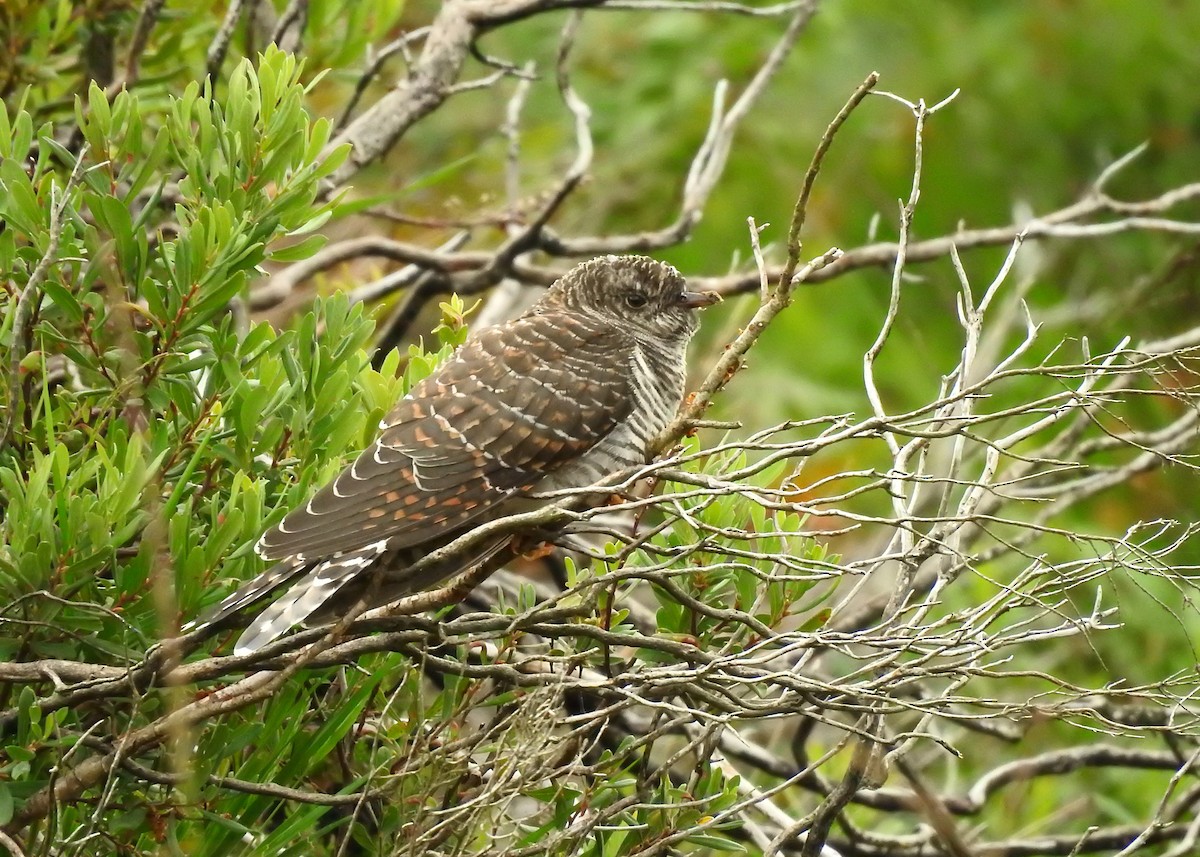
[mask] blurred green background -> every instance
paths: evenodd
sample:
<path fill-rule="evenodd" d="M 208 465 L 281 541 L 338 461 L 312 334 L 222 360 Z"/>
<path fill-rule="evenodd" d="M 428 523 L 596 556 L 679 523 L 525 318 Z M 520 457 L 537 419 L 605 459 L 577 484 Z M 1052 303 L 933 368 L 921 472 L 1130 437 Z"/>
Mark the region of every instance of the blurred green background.
<path fill-rule="evenodd" d="M 930 0 L 917 4 L 848 0 L 823 3 L 780 73 L 738 132 L 728 167 L 691 242 L 660 254 L 689 274 L 720 274 L 749 259 L 746 216 L 769 225 L 763 243 L 781 244 L 800 181 L 820 134 L 855 87 L 872 69 L 881 72 L 880 88 L 933 104 L 960 88 L 958 99 L 928 122 L 925 142 L 923 191 L 912 232 L 915 239 L 1012 222 L 1015 208 L 1041 215 L 1073 203 L 1105 166 L 1144 142 L 1150 147 L 1109 189 L 1124 199 L 1148 198 L 1196 178 L 1200 154 L 1199 50 L 1200 4 L 1168 1 L 1132 3 L 1076 0 L 995 3 Z M 612 11 L 587 14 L 574 55 L 574 86 L 592 108 L 596 153 L 591 179 L 554 223 L 566 235 L 659 228 L 674 219 L 687 166 L 708 125 L 713 84 L 727 77 L 736 96 L 782 31 L 782 21 L 696 14 Z M 873 339 L 888 299 L 889 270 L 855 273 L 802 291 L 789 313 L 770 330 L 745 375 L 725 394 L 720 408 L 753 424 L 861 407 L 861 354 Z M 1195 259 L 1132 306 L 1125 299 L 1137 280 L 1162 269 L 1185 244 L 1176 236 L 1120 236 L 1084 242 L 1044 242 L 1026 254 L 1037 272 L 1031 302 L 1048 310 L 1037 320 L 1087 331 L 1106 344 L 1127 333 L 1137 340 L 1173 329 L 1197 310 Z M 839 134 L 815 189 L 806 240 L 809 256 L 834 245 L 846 249 L 875 239 L 895 239 L 899 201 L 909 193 L 913 164 L 913 120 L 901 105 L 872 96 Z M 418 176 L 457 157 L 469 159 L 449 176 L 410 195 L 406 209 L 433 216 L 501 205 L 506 143 L 496 130 L 503 120 L 509 86 L 462 95 L 415 130 L 370 181 Z M 929 395 L 927 386 L 909 390 L 907 378 L 930 381 L 929 364 L 950 368 L 962 341 L 953 314 L 958 283 L 948 260 L 912 268 L 923 280 L 905 289 L 899 332 L 880 369 L 895 405 Z M 523 193 L 545 191 L 573 156 L 572 124 L 548 72 L 533 86 L 523 117 Z M 550 15 L 499 31 L 485 42 L 488 52 L 519 65 L 532 58 L 551 69 L 562 15 Z M 979 290 L 990 281 L 1004 253 L 998 250 L 968 253 L 966 264 Z M 414 25 L 426 20 L 428 5 L 412 3 L 404 16 Z M 724 318 L 747 317 L 749 306 L 724 307 Z M 429 241 L 428 231 L 412 230 L 404 236 Z M 726 329 L 710 318 L 710 335 Z"/>

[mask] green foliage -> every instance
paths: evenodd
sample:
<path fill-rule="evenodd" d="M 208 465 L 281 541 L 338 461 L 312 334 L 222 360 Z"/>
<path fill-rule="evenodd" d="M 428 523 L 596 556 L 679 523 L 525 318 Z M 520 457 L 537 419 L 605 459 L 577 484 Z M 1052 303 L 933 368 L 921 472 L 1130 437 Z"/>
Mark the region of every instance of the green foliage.
<path fill-rule="evenodd" d="M 294 331 L 278 336 L 265 324 L 240 332 L 228 309 L 277 240 L 308 231 L 328 213 L 315 203 L 318 183 L 345 155 L 344 149 L 322 160 L 329 123 L 309 121 L 300 104 L 303 92 L 295 59 L 272 49 L 255 69 L 243 62 L 221 103 L 195 85 L 158 111 L 144 109 L 135 95 L 122 91 L 110 105 L 96 85 L 76 108 L 85 145 L 73 183 L 61 179 L 78 158 L 55 140 L 50 124 L 34 132 L 26 110 L 0 120 L 3 235 L 0 268 L 9 271 L 17 296 L 29 287 L 38 303 L 20 385 L 35 397 L 4 402 L 13 438 L 0 459 L 0 477 L 5 487 L 4 594 L 25 606 L 27 621 L 43 630 L 24 636 L 21 647 L 42 657 L 62 647 L 61 633 L 48 632 L 66 621 L 136 651 L 147 639 L 148 588 L 165 564 L 158 551 L 165 547 L 188 615 L 216 569 L 243 573 L 244 553 L 229 557 L 254 537 L 278 499 L 278 462 L 358 448 L 399 388 L 367 368 L 363 350 L 372 324 L 340 297 L 324 303 Z M 139 537 L 147 524 L 147 507 L 166 522 L 163 546 Z M 5 350 L 23 346 L 11 312 L 5 312 Z M 53 383 L 53 367 L 67 365 L 79 376 L 70 389 Z M 108 608 L 77 611 L 41 597 L 46 594 Z M 50 211 L 62 210 L 57 252 L 50 253 Z M 296 492 L 324 475 L 314 468 L 297 470 Z M 28 174 L 12 154 L 35 150 Z M 181 175 L 168 206 L 162 197 L 172 175 Z M 28 285 L 45 256 L 45 277 Z M 126 548 L 137 554 L 115 562 Z M 170 233 L 155 229 L 170 219 Z"/>
<path fill-rule="evenodd" d="M 341 162 L 345 148 L 323 157 L 330 123 L 308 119 L 298 63 L 289 55 L 270 48 L 256 65 L 240 63 L 219 100 L 209 84 L 157 102 L 123 91 L 110 101 L 95 84 L 75 108 L 83 146 L 76 152 L 59 142 L 53 123 L 37 126 L 29 110 L 0 111 L 0 266 L 9 280 L 0 339 L 5 356 L 23 350 L 18 387 L 4 390 L 3 416 L 11 437 L 0 452 L 0 596 L 6 604 L 0 626 L 0 660 L 71 658 L 121 666 L 141 660 L 148 646 L 221 595 L 227 583 L 260 570 L 249 548 L 262 529 L 371 438 L 382 415 L 407 387 L 394 352 L 379 372 L 370 368 L 365 349 L 374 324 L 340 294 L 320 302 L 293 330 L 279 333 L 263 322 L 243 328 L 231 306 L 244 299 L 247 281 L 267 258 L 301 259 L 319 245 L 311 238 L 282 247 L 281 242 L 312 231 L 331 211 L 318 200 L 319 181 Z M 74 745 L 77 724 L 62 711 L 41 719 L 25 688 L 16 701 L 16 734 L 6 740 L 2 812 L 47 783 L 58 753 Z M 320 733 L 278 746 L 295 751 L 287 776 L 302 777 L 331 741 Z M 145 806 L 113 824 L 112 832 L 133 844 L 143 837 L 163 796 L 144 796 Z M 366 685 L 334 708 L 327 728 L 337 739 L 361 709 L 371 688 Z M 34 307 L 27 330 L 17 329 L 16 302 L 26 291 Z M 252 821 L 266 799 L 258 798 L 229 817 Z M 302 729 L 281 699 L 276 717 Z M 432 365 L 416 350 L 410 377 Z M 149 698 L 133 722 L 162 708 Z M 55 208 L 61 212 L 55 248 L 51 233 Z M 71 385 L 60 384 L 64 366 L 74 375 Z"/>

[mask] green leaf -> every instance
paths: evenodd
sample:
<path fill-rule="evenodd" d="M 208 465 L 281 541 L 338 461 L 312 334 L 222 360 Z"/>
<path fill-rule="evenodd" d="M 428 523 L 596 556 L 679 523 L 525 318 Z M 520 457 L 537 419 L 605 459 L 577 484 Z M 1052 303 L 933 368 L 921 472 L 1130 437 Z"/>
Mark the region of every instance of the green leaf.
<path fill-rule="evenodd" d="M 723 837 L 706 833 L 695 833 L 688 836 L 685 841 L 689 844 L 715 851 L 726 853 L 748 853 L 748 849 L 739 842 Z"/>
<path fill-rule="evenodd" d="M 48 214 L 39 201 L 31 181 L 16 159 L 0 159 L 0 219 L 32 239 L 35 235 L 45 241 L 44 228 L 48 223 Z"/>
<path fill-rule="evenodd" d="M 282 776 L 289 779 L 298 775 L 316 761 L 325 758 L 342 739 L 348 735 L 383 676 L 375 675 L 367 679 L 343 700 L 336 710 L 325 720 L 311 737 L 302 738 L 293 745 L 292 758 L 282 771 Z"/>
<path fill-rule="evenodd" d="M 271 251 L 268 258 L 274 262 L 294 262 L 308 258 L 327 243 L 327 236 L 319 234 L 314 234 L 292 245 Z"/>
<path fill-rule="evenodd" d="M 124 270 L 135 277 L 141 267 L 134 237 L 132 216 L 124 203 L 112 196 L 100 196 L 85 192 L 84 197 L 97 222 L 112 235 L 116 245 L 119 263 Z"/>
<path fill-rule="evenodd" d="M 48 277 L 43 282 L 42 286 L 43 290 L 55 306 L 67 314 L 70 319 L 77 324 L 82 323 L 84 317 L 82 307 L 75 295 L 53 277 Z"/>
<path fill-rule="evenodd" d="M 107 138 L 112 134 L 112 115 L 109 103 L 104 91 L 93 79 L 89 85 L 88 95 L 89 109 L 90 113 L 89 117 L 94 124 L 97 132 Z M 98 151 L 104 151 L 103 147 L 97 147 Z"/>

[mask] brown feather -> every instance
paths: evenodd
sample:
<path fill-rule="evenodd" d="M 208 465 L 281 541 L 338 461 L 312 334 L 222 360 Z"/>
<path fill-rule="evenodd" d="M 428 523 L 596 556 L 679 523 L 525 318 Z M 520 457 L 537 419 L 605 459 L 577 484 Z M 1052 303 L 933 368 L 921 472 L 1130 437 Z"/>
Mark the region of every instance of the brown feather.
<path fill-rule="evenodd" d="M 631 344 L 619 333 L 568 313 L 530 315 L 509 325 L 483 331 L 401 401 L 385 421 L 385 431 L 349 468 L 260 539 L 257 550 L 267 560 L 300 555 L 312 558 L 356 550 L 386 539 L 389 550 L 427 542 L 493 513 L 512 495 L 529 490 L 542 478 L 585 453 L 626 418 L 632 405 L 626 356 Z M 587 396 L 570 396 L 573 384 L 564 364 L 589 371 Z M 528 348 L 526 341 L 539 341 L 539 349 Z"/>

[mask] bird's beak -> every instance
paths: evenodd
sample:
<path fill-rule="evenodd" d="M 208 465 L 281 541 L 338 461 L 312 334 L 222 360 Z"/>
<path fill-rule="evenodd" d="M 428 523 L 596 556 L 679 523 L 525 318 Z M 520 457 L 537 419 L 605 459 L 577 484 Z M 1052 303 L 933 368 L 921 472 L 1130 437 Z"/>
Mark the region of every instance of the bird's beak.
<path fill-rule="evenodd" d="M 685 291 L 680 296 L 678 300 L 679 305 L 689 309 L 695 309 L 710 306 L 722 300 L 721 296 L 715 292 L 699 292 Z"/>

